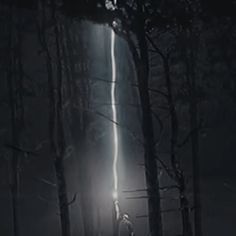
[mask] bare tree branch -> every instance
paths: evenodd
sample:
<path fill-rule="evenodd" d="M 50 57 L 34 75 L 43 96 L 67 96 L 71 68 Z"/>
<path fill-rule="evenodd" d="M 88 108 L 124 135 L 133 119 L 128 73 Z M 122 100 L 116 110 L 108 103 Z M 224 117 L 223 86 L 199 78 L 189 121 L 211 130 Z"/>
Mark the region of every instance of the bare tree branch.
<path fill-rule="evenodd" d="M 159 190 L 163 190 L 163 191 L 172 189 L 176 189 L 180 188 L 176 185 L 172 185 L 168 186 L 164 186 L 159 188 Z M 149 189 L 137 189 L 133 190 L 127 190 L 121 191 L 124 193 L 130 193 L 141 192 L 145 192 Z"/>
<path fill-rule="evenodd" d="M 71 201 L 67 203 L 67 206 L 71 205 L 75 202 L 77 197 L 77 193 L 75 193 Z"/>
<path fill-rule="evenodd" d="M 56 184 L 46 179 L 42 178 L 33 178 L 36 180 L 45 184 L 46 184 L 51 186 L 55 188 L 58 186 Z"/>
<path fill-rule="evenodd" d="M 5 147 L 13 150 L 16 151 L 28 154 L 29 155 L 35 155 L 39 154 L 34 150 L 32 150 L 25 148 L 21 147 L 10 144 L 5 144 Z"/>

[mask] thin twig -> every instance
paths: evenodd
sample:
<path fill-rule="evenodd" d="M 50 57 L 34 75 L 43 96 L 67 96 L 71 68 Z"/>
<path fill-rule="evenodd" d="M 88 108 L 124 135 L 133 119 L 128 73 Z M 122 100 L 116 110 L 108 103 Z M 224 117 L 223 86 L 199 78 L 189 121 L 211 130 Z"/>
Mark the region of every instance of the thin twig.
<path fill-rule="evenodd" d="M 43 183 L 51 186 L 55 188 L 58 186 L 54 183 L 53 183 L 50 181 L 46 179 L 42 178 L 33 178 L 36 180 Z"/>
<path fill-rule="evenodd" d="M 5 147 L 13 150 L 16 151 L 25 153 L 29 155 L 29 154 L 33 155 L 37 155 L 38 153 L 34 150 L 27 149 L 19 146 L 17 146 L 10 144 L 5 144 Z"/>
<path fill-rule="evenodd" d="M 71 201 L 67 203 L 67 206 L 69 206 L 73 204 L 76 200 L 77 196 L 77 193 L 75 193 Z"/>

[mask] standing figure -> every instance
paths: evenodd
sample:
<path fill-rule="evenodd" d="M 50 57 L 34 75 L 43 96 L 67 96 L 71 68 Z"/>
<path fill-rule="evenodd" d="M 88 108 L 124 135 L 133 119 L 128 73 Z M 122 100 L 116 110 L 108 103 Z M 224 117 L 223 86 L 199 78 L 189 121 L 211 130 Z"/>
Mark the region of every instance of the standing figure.
<path fill-rule="evenodd" d="M 122 214 L 121 219 L 119 225 L 119 236 L 135 236 L 134 231 L 133 225 L 128 214 L 127 213 L 123 213 L 125 214 Z"/>
<path fill-rule="evenodd" d="M 135 236 L 134 231 L 133 225 L 128 214 L 126 213 L 122 213 L 120 210 L 119 204 L 118 200 L 115 200 L 114 203 L 114 223 L 114 235 L 117 236 Z"/>

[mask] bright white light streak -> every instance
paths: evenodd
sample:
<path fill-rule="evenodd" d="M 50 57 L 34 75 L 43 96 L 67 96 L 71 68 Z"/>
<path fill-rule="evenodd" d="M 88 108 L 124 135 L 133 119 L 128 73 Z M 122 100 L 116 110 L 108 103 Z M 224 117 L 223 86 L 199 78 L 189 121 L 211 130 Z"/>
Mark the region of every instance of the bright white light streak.
<path fill-rule="evenodd" d="M 111 52 L 112 70 L 112 74 L 111 93 L 111 99 L 113 127 L 113 146 L 114 150 L 113 157 L 113 180 L 114 182 L 113 197 L 115 200 L 118 199 L 118 175 L 117 170 L 118 154 L 118 150 L 119 146 L 118 139 L 117 120 L 116 100 L 115 91 L 116 91 L 116 87 L 117 71 L 116 65 L 115 48 L 116 38 L 114 30 L 112 30 L 111 33 Z"/>

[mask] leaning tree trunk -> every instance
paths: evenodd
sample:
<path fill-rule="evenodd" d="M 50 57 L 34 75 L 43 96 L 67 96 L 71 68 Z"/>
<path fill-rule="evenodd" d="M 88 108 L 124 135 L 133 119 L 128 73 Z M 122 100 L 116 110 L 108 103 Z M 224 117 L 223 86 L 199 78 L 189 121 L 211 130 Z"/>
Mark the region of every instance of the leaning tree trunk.
<path fill-rule="evenodd" d="M 55 167 L 57 181 L 58 191 L 58 196 L 60 211 L 61 222 L 62 232 L 62 236 L 71 236 L 70 227 L 69 204 L 67 194 L 67 187 L 65 174 L 64 161 L 64 157 L 66 146 L 65 139 L 64 120 L 63 97 L 63 92 L 64 90 L 62 70 L 63 70 L 62 65 L 61 49 L 60 40 L 60 33 L 57 19 L 55 10 L 55 6 L 53 3 L 53 9 L 54 29 L 56 48 L 56 63 L 57 71 L 56 75 L 57 79 L 55 81 L 57 93 L 56 94 L 57 96 L 55 100 L 57 104 L 54 104 L 56 110 L 54 119 L 55 123 L 55 132 L 56 136 L 54 138 L 56 139 L 57 143 L 55 151 L 54 167 Z M 51 93 L 53 92 L 51 89 Z M 51 2 L 54 3 L 54 1 Z"/>

